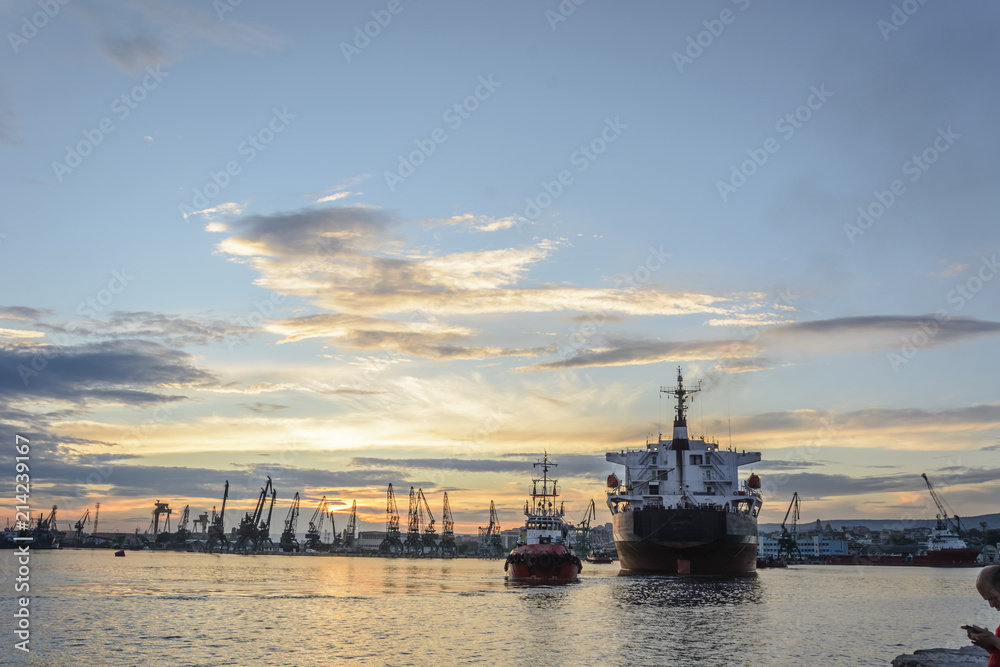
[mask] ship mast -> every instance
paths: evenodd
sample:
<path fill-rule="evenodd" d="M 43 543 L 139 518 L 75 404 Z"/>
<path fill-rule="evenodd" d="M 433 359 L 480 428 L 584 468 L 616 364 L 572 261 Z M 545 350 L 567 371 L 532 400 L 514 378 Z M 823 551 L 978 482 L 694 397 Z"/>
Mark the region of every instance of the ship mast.
<path fill-rule="evenodd" d="M 689 448 L 686 417 L 687 404 L 693 400 L 693 394 L 701 391 L 700 386 L 684 386 L 680 366 L 678 366 L 677 387 L 669 387 L 661 386 L 660 392 L 676 397 L 677 401 L 673 431 L 672 448 L 676 450 Z"/>
<path fill-rule="evenodd" d="M 693 399 L 693 395 L 701 390 L 700 385 L 696 387 L 692 386 L 684 387 L 680 365 L 678 367 L 677 383 L 676 387 L 661 387 L 660 392 L 676 397 L 677 401 L 672 437 L 670 448 L 676 452 L 676 469 L 678 473 L 678 481 L 681 495 L 686 497 L 684 479 L 685 463 L 684 459 L 685 453 L 689 448 L 689 443 L 686 419 L 687 404 Z"/>
<path fill-rule="evenodd" d="M 531 513 L 540 516 L 561 516 L 563 512 L 561 508 L 557 510 L 554 505 L 557 495 L 557 480 L 548 476 L 549 468 L 559 465 L 548 461 L 547 450 L 543 455 L 543 459 L 534 463 L 534 467 L 542 467 L 543 477 L 533 479 L 533 486 L 531 495 L 533 507 Z M 541 492 L 539 493 L 538 486 L 541 482 Z M 525 514 L 529 513 L 526 508 Z"/>

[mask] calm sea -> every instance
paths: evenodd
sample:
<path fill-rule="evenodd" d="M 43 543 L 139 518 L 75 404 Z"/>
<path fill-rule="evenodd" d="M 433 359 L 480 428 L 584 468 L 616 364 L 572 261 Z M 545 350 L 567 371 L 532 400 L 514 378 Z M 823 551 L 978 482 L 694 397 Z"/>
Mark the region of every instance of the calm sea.
<path fill-rule="evenodd" d="M 12 552 L 0 553 L 0 663 L 60 666 L 185 665 L 298 666 L 350 664 L 393 665 L 529 664 L 561 665 L 888 665 L 895 655 L 919 648 L 963 646 L 967 640 L 958 626 L 967 622 L 994 627 L 1000 619 L 974 592 L 975 571 L 925 568 L 802 566 L 737 578 L 620 576 L 617 565 L 585 565 L 580 583 L 556 587 L 524 587 L 504 583 L 502 561 L 389 559 L 301 556 L 248 556 L 135 552 L 116 559 L 110 551 L 65 550 L 31 554 L 31 654 L 14 651 Z"/>

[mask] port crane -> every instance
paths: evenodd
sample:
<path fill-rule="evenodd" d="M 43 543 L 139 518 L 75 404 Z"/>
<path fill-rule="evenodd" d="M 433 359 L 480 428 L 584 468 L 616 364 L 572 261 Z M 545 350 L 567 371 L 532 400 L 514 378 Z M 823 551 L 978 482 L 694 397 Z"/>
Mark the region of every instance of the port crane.
<path fill-rule="evenodd" d="M 429 505 L 422 489 L 418 489 L 418 497 L 422 504 L 421 509 L 426 512 L 427 522 L 422 538 L 423 552 L 429 555 L 434 555 L 438 548 L 437 535 L 435 529 L 435 521 Z"/>
<path fill-rule="evenodd" d="M 217 514 L 213 505 L 211 523 L 207 530 L 206 552 L 211 553 L 214 546 L 217 542 L 222 542 L 227 552 L 229 547 L 229 541 L 224 530 L 224 516 L 229 490 L 229 483 L 227 479 L 224 488 L 224 492 L 222 500 L 221 511 Z"/>
<path fill-rule="evenodd" d="M 782 533 L 778 540 L 778 558 L 782 559 L 783 557 L 801 559 L 801 554 L 798 547 L 797 540 L 797 522 L 800 517 L 800 497 L 795 491 L 781 526 Z M 786 527 L 791 515 L 791 531 Z"/>
<path fill-rule="evenodd" d="M 248 512 L 242 520 L 237 530 L 237 539 L 234 550 L 246 552 L 250 550 L 260 551 L 265 543 L 272 545 L 269 535 L 269 529 L 273 507 L 276 497 L 276 491 L 273 486 L 270 476 L 268 476 L 265 486 L 261 490 L 256 504 L 252 513 Z M 263 519 L 263 513 L 269 493 L 271 498 L 266 520 Z"/>
<path fill-rule="evenodd" d="M 90 520 L 90 509 L 88 508 L 82 517 L 75 524 L 75 539 L 78 545 L 83 539 L 85 526 Z"/>
<path fill-rule="evenodd" d="M 403 546 L 400 535 L 398 510 L 393 489 L 391 482 L 387 488 L 385 536 L 379 547 L 380 553 L 397 554 L 403 550 Z"/>
<path fill-rule="evenodd" d="M 492 499 L 490 504 L 489 525 L 486 527 L 479 527 L 479 533 L 480 539 L 479 544 L 480 556 L 491 557 L 499 557 L 503 552 L 502 540 L 500 536 L 500 525 L 494 502 Z"/>
<path fill-rule="evenodd" d="M 962 526 L 960 517 L 952 512 L 949 514 L 949 508 L 936 491 L 926 474 L 922 474 L 930 495 L 936 505 L 938 512 L 936 516 L 939 531 L 947 528 L 953 530 L 960 538 L 962 535 Z"/>
<path fill-rule="evenodd" d="M 186 505 L 182 511 L 181 518 L 178 525 L 178 535 L 185 537 L 189 532 L 187 527 L 189 522 L 190 510 L 190 506 Z"/>
<path fill-rule="evenodd" d="M 300 494 L 296 491 L 288 513 L 284 522 L 284 529 L 280 537 L 279 546 L 280 550 L 284 552 L 297 552 L 301 549 L 295 534 L 296 532 L 300 506 Z"/>
<path fill-rule="evenodd" d="M 321 545 L 321 537 L 324 517 L 326 517 L 328 504 L 325 494 L 320 501 L 308 523 L 308 529 L 305 536 L 306 541 L 305 546 L 306 549 L 317 550 Z"/>
<path fill-rule="evenodd" d="M 403 546 L 406 553 L 411 554 L 419 554 L 422 549 L 422 543 L 420 535 L 421 529 L 421 509 L 418 496 L 415 488 L 411 486 L 409 497 L 408 524 L 407 536 Z"/>
<path fill-rule="evenodd" d="M 591 522 L 596 519 L 596 512 L 595 501 L 591 499 L 583 518 L 575 527 L 576 533 L 576 538 L 574 548 L 578 556 L 582 558 L 589 554 L 592 549 L 592 542 L 591 535 L 592 529 Z"/>
<path fill-rule="evenodd" d="M 168 503 L 162 503 L 157 499 L 152 512 L 152 517 L 150 525 L 145 532 L 147 534 L 151 532 L 154 538 L 159 534 L 160 517 L 165 515 L 164 524 L 164 532 L 170 532 L 170 517 L 173 512 Z"/>
<path fill-rule="evenodd" d="M 353 500 L 347 527 L 344 531 L 342 540 L 343 548 L 351 552 L 355 547 L 357 536 L 357 505 L 356 500 Z"/>
<path fill-rule="evenodd" d="M 454 521 L 447 493 L 445 491 L 443 501 L 442 534 L 440 544 L 440 552 L 443 557 L 453 557 L 457 555 L 457 547 L 454 537 Z"/>

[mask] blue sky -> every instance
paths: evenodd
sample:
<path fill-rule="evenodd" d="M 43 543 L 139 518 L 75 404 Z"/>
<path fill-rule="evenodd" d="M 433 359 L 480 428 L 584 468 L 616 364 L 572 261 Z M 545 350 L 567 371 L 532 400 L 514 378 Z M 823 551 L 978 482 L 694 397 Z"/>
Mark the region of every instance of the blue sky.
<path fill-rule="evenodd" d="M 364 518 L 380 522 L 386 483 L 449 492 L 461 527 L 484 523 L 490 497 L 514 525 L 534 457 L 546 448 L 562 461 L 570 513 L 603 494 L 604 450 L 640 445 L 659 427 L 659 384 L 672 384 L 677 364 L 704 389 L 691 414 L 696 430 L 740 447 L 764 452 L 758 472 L 771 482 L 764 520 L 780 519 L 794 490 L 802 495 L 807 518 L 933 516 L 920 474 L 926 471 L 960 514 L 983 514 L 996 502 L 1000 414 L 996 393 L 998 313 L 995 129 L 998 10 L 987 3 L 759 3 L 462 3 L 270 4 L 266 3 L 8 2 L 0 13 L 5 35 L 0 91 L 3 219 L 0 224 L 1 431 L 29 433 L 36 440 L 35 498 L 76 515 L 97 501 L 121 528 L 144 524 L 156 497 L 200 512 L 217 502 L 228 477 L 238 504 L 253 496 L 270 473 L 282 497 L 357 499 Z"/>

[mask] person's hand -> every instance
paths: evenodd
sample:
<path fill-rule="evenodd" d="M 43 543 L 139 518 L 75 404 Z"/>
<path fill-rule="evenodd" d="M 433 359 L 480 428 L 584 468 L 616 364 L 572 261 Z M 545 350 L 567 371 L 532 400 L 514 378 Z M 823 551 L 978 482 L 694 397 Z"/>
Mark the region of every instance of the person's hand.
<path fill-rule="evenodd" d="M 967 635 L 972 644 L 990 651 L 1000 649 L 1000 642 L 996 641 L 1000 639 L 987 629 L 976 626 L 972 626 L 973 629 L 967 631 Z"/>

